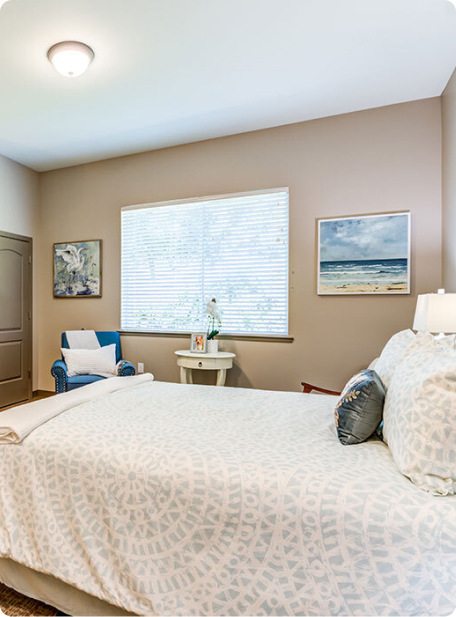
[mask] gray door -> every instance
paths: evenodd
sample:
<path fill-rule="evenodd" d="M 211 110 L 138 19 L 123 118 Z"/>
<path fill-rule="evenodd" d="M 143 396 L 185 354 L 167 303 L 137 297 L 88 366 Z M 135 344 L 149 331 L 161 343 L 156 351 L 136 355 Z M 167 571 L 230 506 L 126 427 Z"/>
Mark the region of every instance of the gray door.
<path fill-rule="evenodd" d="M 31 370 L 32 366 L 32 284 L 31 267 L 32 242 L 30 238 L 13 235 L 0 232 L 0 407 L 24 401 L 31 398 L 32 392 Z"/>

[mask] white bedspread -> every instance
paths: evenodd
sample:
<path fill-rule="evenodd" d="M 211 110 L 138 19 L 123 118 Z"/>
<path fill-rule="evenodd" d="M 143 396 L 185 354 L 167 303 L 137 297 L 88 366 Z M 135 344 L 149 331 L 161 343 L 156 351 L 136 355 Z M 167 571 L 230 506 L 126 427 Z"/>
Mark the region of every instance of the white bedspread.
<path fill-rule="evenodd" d="M 153 375 L 147 373 L 140 375 L 121 377 L 113 377 L 109 380 L 99 381 L 57 396 L 50 398 L 38 400 L 28 404 L 6 410 L 0 414 L 0 445 L 20 443 L 28 434 L 46 422 L 67 410 L 99 397 L 153 380 Z"/>
<path fill-rule="evenodd" d="M 297 614 L 316 615 L 449 615 L 456 606 L 456 497 L 435 498 L 414 486 L 398 472 L 386 446 L 379 441 L 345 448 L 338 443 L 333 427 L 333 397 L 151 382 L 94 399 L 60 414 L 33 431 L 21 444 L 0 447 L 0 554 L 42 572 L 49 573 L 97 597 L 139 614 L 188 615 Z"/>

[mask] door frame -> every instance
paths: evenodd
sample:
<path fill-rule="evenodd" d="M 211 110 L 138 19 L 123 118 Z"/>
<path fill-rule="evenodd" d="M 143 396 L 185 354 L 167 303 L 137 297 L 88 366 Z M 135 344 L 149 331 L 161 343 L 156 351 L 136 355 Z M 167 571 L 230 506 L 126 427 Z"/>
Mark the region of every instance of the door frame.
<path fill-rule="evenodd" d="M 33 379 L 34 375 L 33 370 L 34 347 L 33 342 L 33 336 L 34 330 L 33 326 L 34 318 L 34 296 L 33 273 L 33 238 L 26 236 L 0 230 L 0 237 L 24 242 L 30 244 L 30 274 L 31 308 L 30 331 L 30 375 L 28 391 L 28 401 L 32 400 L 33 396 Z"/>

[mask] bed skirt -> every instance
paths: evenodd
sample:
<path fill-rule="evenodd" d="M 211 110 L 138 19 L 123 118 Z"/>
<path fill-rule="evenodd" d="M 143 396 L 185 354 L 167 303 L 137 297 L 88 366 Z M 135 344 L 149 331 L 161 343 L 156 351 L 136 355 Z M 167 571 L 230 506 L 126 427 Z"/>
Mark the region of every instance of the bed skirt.
<path fill-rule="evenodd" d="M 119 617 L 135 615 L 115 606 L 100 600 L 61 581 L 50 575 L 43 574 L 28 568 L 12 560 L 0 558 L 0 582 L 22 594 L 45 603 L 56 608 L 67 615 L 76 616 L 106 616 Z"/>

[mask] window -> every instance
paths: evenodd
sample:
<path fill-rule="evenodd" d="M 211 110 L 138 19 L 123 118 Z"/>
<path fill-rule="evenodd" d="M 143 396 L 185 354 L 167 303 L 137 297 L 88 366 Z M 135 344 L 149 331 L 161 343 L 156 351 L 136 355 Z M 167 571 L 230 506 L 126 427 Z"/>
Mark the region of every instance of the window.
<path fill-rule="evenodd" d="M 122 208 L 121 330 L 177 333 L 205 331 L 207 327 L 206 304 L 215 296 L 222 315 L 222 334 L 270 336 L 288 336 L 288 240 L 289 200 L 288 189 L 271 190 Z"/>

